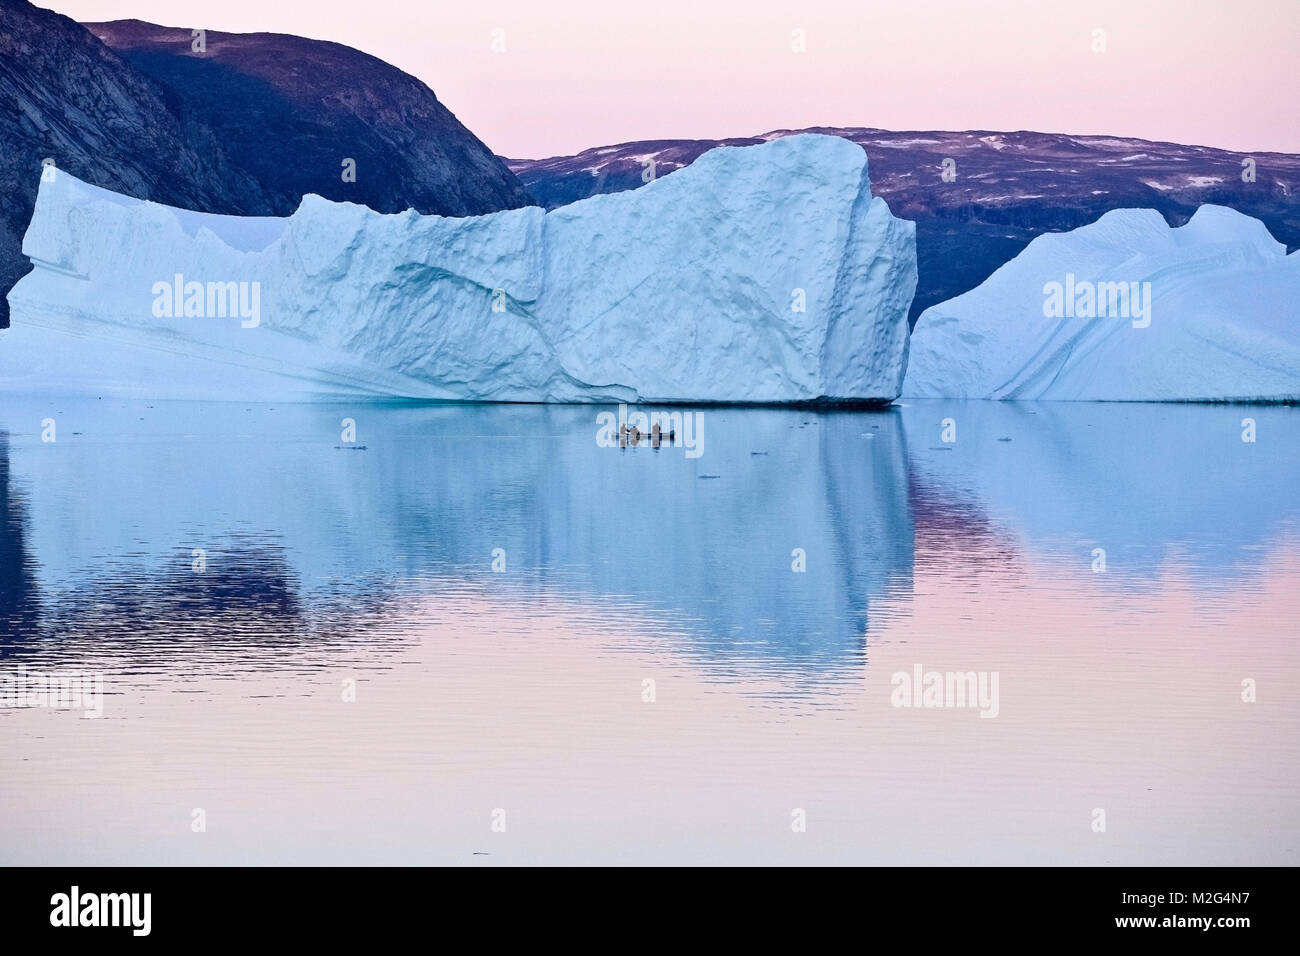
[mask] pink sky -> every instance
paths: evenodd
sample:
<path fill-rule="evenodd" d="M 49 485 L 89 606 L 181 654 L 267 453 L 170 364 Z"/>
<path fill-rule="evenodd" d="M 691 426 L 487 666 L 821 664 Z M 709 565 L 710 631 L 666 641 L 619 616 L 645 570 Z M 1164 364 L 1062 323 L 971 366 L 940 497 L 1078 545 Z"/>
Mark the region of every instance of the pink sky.
<path fill-rule="evenodd" d="M 430 0 L 316 0 L 230 0 L 196 3 L 175 0 L 46 0 L 53 8 L 78 20 L 136 18 L 169 25 L 238 32 L 273 31 L 338 41 L 371 53 L 424 80 L 459 118 L 498 154 L 534 158 L 635 139 L 735 136 L 816 125 L 924 129 L 1017 129 L 1123 135 L 1252 151 L 1300 152 L 1300 0 L 973 0 L 889 0 L 657 0 L 653 2 L 496 0 L 467 3 Z M 807 53 L 791 52 L 794 29 L 806 30 Z M 1106 52 L 1091 51 L 1095 28 L 1105 29 Z M 505 53 L 491 51 L 492 31 L 504 29 Z"/>

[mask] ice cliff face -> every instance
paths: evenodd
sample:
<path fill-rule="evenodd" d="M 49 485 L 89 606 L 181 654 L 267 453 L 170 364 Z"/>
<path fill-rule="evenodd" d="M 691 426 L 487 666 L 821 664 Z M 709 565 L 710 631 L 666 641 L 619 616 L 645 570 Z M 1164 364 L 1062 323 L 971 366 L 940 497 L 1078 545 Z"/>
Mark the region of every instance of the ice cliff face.
<path fill-rule="evenodd" d="M 42 185 L 23 249 L 36 268 L 9 293 L 14 327 L 0 335 L 0 385 L 34 391 L 275 401 L 345 397 L 523 401 L 890 401 L 898 395 L 906 359 L 908 309 L 916 283 L 914 227 L 871 196 L 864 152 L 853 143 L 827 136 L 797 136 L 753 147 L 716 149 L 682 172 L 629 194 L 600 196 L 548 213 L 535 207 L 460 219 L 403 213 L 389 216 L 309 195 L 287 219 L 225 217 L 189 212 L 117 196 L 59 172 Z"/>
<path fill-rule="evenodd" d="M 1300 254 L 1287 255 L 1259 221 L 1223 207 L 1202 205 L 1185 226 L 1171 229 L 1154 210 L 1116 210 L 1073 232 L 1041 236 L 974 290 L 925 310 L 914 329 L 903 395 L 914 397 L 1149 401 L 1300 400 Z"/>

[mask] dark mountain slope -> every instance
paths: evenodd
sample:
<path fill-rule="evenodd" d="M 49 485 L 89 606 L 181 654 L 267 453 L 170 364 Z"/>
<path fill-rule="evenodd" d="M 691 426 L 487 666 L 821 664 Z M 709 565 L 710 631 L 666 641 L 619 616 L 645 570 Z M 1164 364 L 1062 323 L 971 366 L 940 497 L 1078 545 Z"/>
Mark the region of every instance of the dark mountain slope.
<path fill-rule="evenodd" d="M 230 163 L 215 136 L 202 124 L 186 118 L 169 106 L 165 92 L 70 19 L 19 0 L 0 0 L 0 180 L 7 187 L 0 192 L 0 328 L 8 326 L 7 291 L 31 266 L 21 252 L 21 240 L 31 216 L 44 158 L 86 181 L 127 194 L 189 208 L 254 213 L 270 212 L 271 198 L 252 176 Z"/>
<path fill-rule="evenodd" d="M 421 82 L 379 60 L 345 46 L 284 35 L 207 33 L 205 53 L 192 52 L 190 31 L 128 21 L 92 25 L 95 31 L 22 0 L 0 0 L 0 178 L 10 187 L 0 194 L 0 329 L 8 326 L 7 291 L 31 267 L 21 252 L 21 240 L 29 223 L 44 158 L 85 181 L 136 197 L 202 211 L 243 215 L 289 215 L 306 192 L 363 203 L 385 213 L 413 208 L 422 213 L 473 215 L 531 204 L 527 193 L 508 168 L 460 123 Z M 356 160 L 356 183 L 342 181 L 342 159 Z"/>
<path fill-rule="evenodd" d="M 229 156 L 280 198 L 276 214 L 289 214 L 304 193 L 363 203 L 380 212 L 415 211 L 455 216 L 475 215 L 532 204 L 527 193 L 507 167 L 454 117 L 425 84 L 379 59 L 340 44 L 280 34 L 230 34 L 207 31 L 205 52 L 192 52 L 191 30 L 158 26 L 134 19 L 84 25 L 117 53 L 168 90 L 183 111 L 214 130 Z M 342 181 L 343 159 L 356 161 L 356 182 Z"/>

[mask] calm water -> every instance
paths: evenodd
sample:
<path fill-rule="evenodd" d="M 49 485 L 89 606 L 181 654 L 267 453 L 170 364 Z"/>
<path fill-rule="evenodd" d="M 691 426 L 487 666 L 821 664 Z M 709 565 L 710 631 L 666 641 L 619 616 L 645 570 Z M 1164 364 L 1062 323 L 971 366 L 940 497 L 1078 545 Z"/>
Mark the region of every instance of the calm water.
<path fill-rule="evenodd" d="M 0 863 L 561 863 L 584 862 L 1019 863 L 1300 863 L 1300 409 L 922 402 L 872 413 L 703 408 L 700 456 L 673 447 L 600 447 L 595 407 L 264 406 L 7 400 L 0 412 L 0 675 L 86 672 L 103 678 L 102 718 L 45 706 L 0 709 Z M 996 677 L 997 708 L 897 707 L 897 678 L 917 669 Z M 342 419 L 355 419 L 356 442 L 344 442 Z M 1255 442 L 1242 442 L 1244 417 L 1255 420 Z"/>

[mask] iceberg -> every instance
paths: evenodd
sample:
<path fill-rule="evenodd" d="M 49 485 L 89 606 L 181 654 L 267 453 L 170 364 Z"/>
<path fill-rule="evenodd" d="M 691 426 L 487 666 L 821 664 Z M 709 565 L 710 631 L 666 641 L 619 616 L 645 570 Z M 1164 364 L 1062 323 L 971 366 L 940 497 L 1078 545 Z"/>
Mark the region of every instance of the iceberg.
<path fill-rule="evenodd" d="M 1040 399 L 1126 401 L 1288 401 L 1300 399 L 1300 254 L 1289 254 L 1260 221 L 1224 207 L 1203 204 L 1184 226 L 1172 228 L 1154 210 L 1117 210 L 1073 231 L 1040 236 L 975 289 L 925 310 L 913 331 L 903 395 L 918 398 Z"/>
<path fill-rule="evenodd" d="M 0 334 L 0 391 L 284 402 L 354 398 L 524 402 L 890 402 L 898 395 L 906 362 L 908 309 L 916 286 L 915 226 L 892 216 L 884 200 L 872 197 L 864 150 L 836 136 L 800 135 L 754 146 L 715 148 L 687 169 L 631 192 L 597 196 L 551 212 L 533 207 L 465 218 L 380 213 L 308 195 L 288 218 L 249 218 L 201 214 L 116 195 L 53 169 L 42 183 L 22 249 L 35 267 L 9 294 L 13 327 Z"/>

